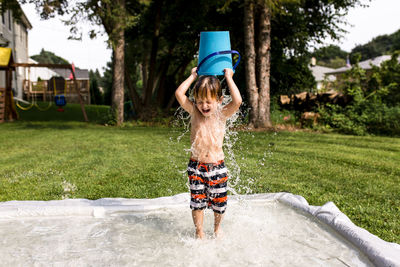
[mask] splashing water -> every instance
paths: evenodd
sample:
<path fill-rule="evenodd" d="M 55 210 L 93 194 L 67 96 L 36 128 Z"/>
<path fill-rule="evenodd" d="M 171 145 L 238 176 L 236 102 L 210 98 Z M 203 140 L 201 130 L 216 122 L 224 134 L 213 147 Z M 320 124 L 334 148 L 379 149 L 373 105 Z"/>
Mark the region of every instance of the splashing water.
<path fill-rule="evenodd" d="M 236 127 L 242 123 L 243 114 L 240 108 L 238 111 L 226 120 L 225 127 L 225 132 L 223 146 L 226 162 L 229 171 L 228 174 L 228 189 L 232 194 L 237 195 L 243 193 L 248 194 L 252 193 L 251 186 L 254 180 L 249 179 L 247 184 L 241 183 L 240 177 L 241 169 L 236 159 L 234 151 L 234 147 L 238 140 L 239 136 Z M 179 143 L 188 132 L 190 135 L 191 117 L 182 107 L 179 107 L 174 114 L 175 119 L 172 124 L 173 127 L 177 128 L 181 131 L 175 139 Z M 232 100 L 231 96 L 226 94 L 226 88 L 222 88 L 223 99 L 217 110 L 217 114 L 221 112 L 223 107 Z M 189 94 L 189 99 L 194 102 L 192 91 L 194 89 L 190 89 Z M 189 148 L 184 150 L 189 156 L 192 151 L 193 153 L 193 148 Z M 187 179 L 186 174 L 186 169 L 180 171 L 184 179 Z M 174 138 L 170 137 L 170 143 L 174 142 Z M 225 78 L 221 82 L 221 86 L 224 82 Z M 187 186 L 189 189 L 189 185 L 187 182 Z"/>
<path fill-rule="evenodd" d="M 176 119 L 173 121 L 172 126 L 176 128 L 183 128 L 184 130 L 181 134 L 180 133 L 176 139 L 179 143 L 183 137 L 190 131 L 190 114 L 185 111 L 182 107 L 177 107 L 179 108 L 175 111 L 174 116 Z M 173 141 L 172 137 L 170 137 L 170 141 Z"/>
<path fill-rule="evenodd" d="M 241 191 L 238 187 L 240 180 L 240 174 L 241 170 L 234 153 L 234 146 L 238 140 L 238 133 L 236 129 L 235 131 L 235 126 L 241 122 L 239 118 L 243 117 L 240 109 L 233 115 L 227 119 L 226 126 L 226 131 L 224 140 L 224 144 L 223 148 L 226 153 L 225 154 L 228 160 L 227 163 L 229 170 L 229 189 L 232 193 L 236 195 Z M 231 101 L 231 97 L 224 94 L 224 97 L 222 105 L 225 105 Z M 250 187 L 247 187 L 245 191 L 249 194 L 251 192 Z"/>

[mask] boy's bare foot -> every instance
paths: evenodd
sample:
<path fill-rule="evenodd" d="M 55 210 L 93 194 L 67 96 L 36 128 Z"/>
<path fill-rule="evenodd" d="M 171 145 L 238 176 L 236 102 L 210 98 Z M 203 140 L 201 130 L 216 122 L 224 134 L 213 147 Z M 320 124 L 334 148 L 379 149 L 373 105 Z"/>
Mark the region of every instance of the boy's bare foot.
<path fill-rule="evenodd" d="M 220 214 L 216 212 L 214 212 L 214 237 L 218 239 L 220 239 L 222 236 L 222 231 L 220 230 L 220 226 L 223 216 L 223 214 Z"/>
<path fill-rule="evenodd" d="M 199 239 L 204 239 L 205 236 L 203 230 L 203 225 L 204 211 L 202 210 L 193 210 L 192 213 L 193 221 L 195 225 L 196 233 L 196 238 Z"/>
<path fill-rule="evenodd" d="M 203 231 L 196 231 L 196 239 L 201 239 L 201 240 L 205 238 L 205 235 Z"/>
<path fill-rule="evenodd" d="M 215 231 L 214 232 L 214 238 L 217 239 L 221 239 L 223 236 L 223 231 L 219 229 Z"/>

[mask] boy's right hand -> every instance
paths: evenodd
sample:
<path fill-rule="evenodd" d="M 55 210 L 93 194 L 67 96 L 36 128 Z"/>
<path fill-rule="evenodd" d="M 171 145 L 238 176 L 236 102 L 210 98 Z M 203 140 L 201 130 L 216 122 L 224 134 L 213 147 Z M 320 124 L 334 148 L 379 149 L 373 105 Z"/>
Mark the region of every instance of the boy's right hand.
<path fill-rule="evenodd" d="M 197 67 L 193 68 L 192 68 L 191 72 L 191 76 L 194 76 L 192 77 L 197 78 L 197 74 L 198 76 L 197 71 Z"/>

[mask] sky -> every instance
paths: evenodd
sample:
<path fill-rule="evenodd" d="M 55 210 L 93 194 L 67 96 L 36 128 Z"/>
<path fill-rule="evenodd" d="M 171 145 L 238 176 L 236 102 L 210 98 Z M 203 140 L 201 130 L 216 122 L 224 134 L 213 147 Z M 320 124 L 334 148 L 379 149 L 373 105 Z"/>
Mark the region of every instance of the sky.
<path fill-rule="evenodd" d="M 352 26 L 342 26 L 348 32 L 340 42 L 332 42 L 331 40 L 327 40 L 328 44 L 332 43 L 341 47 L 341 49 L 349 52 L 357 45 L 366 43 L 370 41 L 375 37 L 385 34 L 391 34 L 400 29 L 400 19 L 398 15 L 400 8 L 400 0 L 372 0 L 371 2 L 364 0 L 361 2 L 370 6 L 365 8 L 359 7 L 349 10 L 346 20 Z"/>
<path fill-rule="evenodd" d="M 93 28 L 89 23 L 83 23 L 80 27 L 82 28 L 83 36 L 82 41 L 72 40 L 68 40 L 69 35 L 70 37 L 69 27 L 64 25 L 58 17 L 47 20 L 41 20 L 35 9 L 34 5 L 30 4 L 25 4 L 21 7 L 32 25 L 32 29 L 28 31 L 28 48 L 29 56 L 39 54 L 42 49 L 52 52 L 70 62 L 74 63 L 75 66 L 84 69 L 97 69 L 102 73 L 105 66 L 111 59 L 112 50 L 107 45 L 107 35 L 99 36 L 95 39 L 90 39 L 88 35 L 89 31 Z M 104 32 L 104 30 L 98 27 L 94 29 Z"/>
<path fill-rule="evenodd" d="M 33 5 L 26 4 L 21 6 L 33 27 L 28 33 L 29 39 L 29 56 L 39 54 L 42 48 L 64 58 L 78 67 L 84 69 L 97 69 L 102 73 L 107 63 L 111 57 L 111 49 L 106 46 L 107 35 L 99 36 L 93 40 L 88 37 L 88 32 L 92 27 L 86 23 L 81 25 L 83 32 L 83 37 L 82 41 L 68 40 L 69 32 L 69 27 L 64 25 L 59 18 L 56 18 L 45 21 L 41 20 L 37 14 Z M 334 42 L 330 40 L 326 40 L 326 44 L 335 44 L 339 46 L 344 50 L 348 52 L 358 44 L 364 44 L 371 40 L 378 35 L 386 34 L 390 34 L 400 29 L 400 20 L 397 13 L 400 9 L 400 0 L 373 0 L 370 2 L 367 0 L 362 1 L 370 6 L 366 8 L 358 7 L 349 11 L 346 21 L 351 25 L 343 26 L 348 32 L 340 42 Z M 103 30 L 99 27 L 98 30 Z"/>

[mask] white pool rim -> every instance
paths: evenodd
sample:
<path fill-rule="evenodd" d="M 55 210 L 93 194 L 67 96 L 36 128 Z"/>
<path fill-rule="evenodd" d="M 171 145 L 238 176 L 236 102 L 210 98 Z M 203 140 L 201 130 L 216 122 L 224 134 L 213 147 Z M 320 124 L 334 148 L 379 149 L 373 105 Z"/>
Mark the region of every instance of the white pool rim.
<path fill-rule="evenodd" d="M 178 207 L 188 207 L 190 198 L 188 193 L 183 193 L 174 196 L 146 199 L 105 198 L 96 200 L 78 199 L 72 199 L 45 201 L 16 201 L 0 202 L 0 219 L 16 219 L 26 217 L 67 216 L 85 216 L 104 217 L 111 213 L 118 212 L 138 212 L 151 211 L 159 209 Z M 304 197 L 284 192 L 279 193 L 257 194 L 251 195 L 229 196 L 229 203 L 236 203 L 242 200 L 251 201 L 277 201 L 286 204 L 290 207 L 300 210 L 329 226 L 361 251 L 376 266 L 400 266 L 400 244 L 387 242 L 372 234 L 366 230 L 357 226 L 343 213 L 339 210 L 333 202 L 328 202 L 322 206 L 310 206 Z"/>

